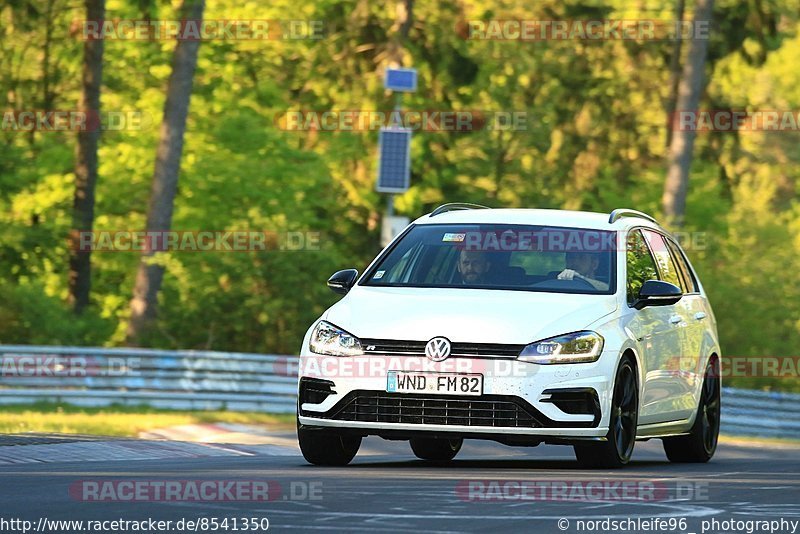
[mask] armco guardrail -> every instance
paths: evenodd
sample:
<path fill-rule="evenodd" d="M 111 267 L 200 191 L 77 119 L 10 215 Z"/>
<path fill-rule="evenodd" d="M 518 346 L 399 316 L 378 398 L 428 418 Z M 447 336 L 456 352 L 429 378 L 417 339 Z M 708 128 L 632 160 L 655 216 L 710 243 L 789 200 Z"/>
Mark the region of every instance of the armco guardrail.
<path fill-rule="evenodd" d="M 726 434 L 750 436 L 789 438 L 800 439 L 800 395 L 787 393 L 754 391 L 729 388 L 723 388 L 722 403 L 722 422 L 721 431 Z"/>
<path fill-rule="evenodd" d="M 287 356 L 201 351 L 171 351 L 143 349 L 0 345 L 0 404 L 18 404 L 42 401 L 65 402 L 81 406 L 146 405 L 160 408 L 204 410 L 221 409 L 278 413 L 293 413 L 296 405 L 297 356 Z"/>
<path fill-rule="evenodd" d="M 297 356 L 290 356 L 204 351 L 171 351 L 146 349 L 0 345 L 0 405 L 52 401 L 84 406 L 147 405 L 160 408 L 205 410 L 220 409 L 277 413 L 294 413 L 296 405 Z M 800 395 L 723 388 L 722 431 L 726 434 L 771 437 L 800 438 Z"/>

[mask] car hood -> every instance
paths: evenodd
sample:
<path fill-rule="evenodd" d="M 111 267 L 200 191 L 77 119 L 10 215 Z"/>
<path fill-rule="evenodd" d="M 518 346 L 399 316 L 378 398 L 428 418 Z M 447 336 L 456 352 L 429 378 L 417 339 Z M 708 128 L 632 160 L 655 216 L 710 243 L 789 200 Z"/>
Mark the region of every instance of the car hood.
<path fill-rule="evenodd" d="M 615 311 L 617 306 L 615 297 L 611 295 L 568 294 L 519 291 L 440 288 L 384 288 L 355 286 L 344 298 L 330 308 L 322 318 L 358 337 L 369 338 L 426 341 L 433 337 L 442 336 L 456 342 L 523 344 L 586 328 L 589 324 Z"/>

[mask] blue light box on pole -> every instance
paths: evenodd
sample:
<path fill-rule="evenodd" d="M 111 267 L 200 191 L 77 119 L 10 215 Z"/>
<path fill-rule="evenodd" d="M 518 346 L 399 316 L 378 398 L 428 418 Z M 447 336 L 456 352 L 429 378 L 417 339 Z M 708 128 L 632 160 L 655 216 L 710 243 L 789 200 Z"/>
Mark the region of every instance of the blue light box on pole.
<path fill-rule="evenodd" d="M 405 128 L 382 128 L 379 133 L 379 150 L 378 173 L 376 191 L 384 193 L 403 193 L 409 189 L 410 181 L 410 146 L 412 130 Z"/>
<path fill-rule="evenodd" d="M 406 68 L 389 68 L 385 70 L 384 83 L 384 87 L 390 90 L 402 92 L 415 92 L 417 89 L 417 73 L 416 69 Z"/>

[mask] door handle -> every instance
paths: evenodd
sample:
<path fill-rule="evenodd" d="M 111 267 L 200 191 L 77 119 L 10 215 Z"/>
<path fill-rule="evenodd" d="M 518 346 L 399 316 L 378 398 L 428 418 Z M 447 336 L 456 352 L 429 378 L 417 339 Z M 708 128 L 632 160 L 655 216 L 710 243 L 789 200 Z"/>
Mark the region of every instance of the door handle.
<path fill-rule="evenodd" d="M 705 318 L 706 318 L 706 314 L 703 312 L 697 312 L 694 316 L 695 319 L 697 320 L 701 320 Z"/>
<path fill-rule="evenodd" d="M 672 324 L 678 324 L 682 321 L 682 317 L 679 315 L 674 315 L 669 318 L 669 322 Z"/>

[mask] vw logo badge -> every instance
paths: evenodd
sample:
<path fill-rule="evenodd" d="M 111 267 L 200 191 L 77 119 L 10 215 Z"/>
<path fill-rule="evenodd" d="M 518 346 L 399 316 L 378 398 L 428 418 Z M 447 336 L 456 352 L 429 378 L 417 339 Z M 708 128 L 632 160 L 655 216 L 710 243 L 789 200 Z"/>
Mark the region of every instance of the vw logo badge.
<path fill-rule="evenodd" d="M 443 337 L 435 337 L 428 341 L 425 347 L 425 353 L 428 358 L 433 361 L 438 362 L 442 361 L 448 358 L 450 354 L 451 348 L 449 340 Z"/>

